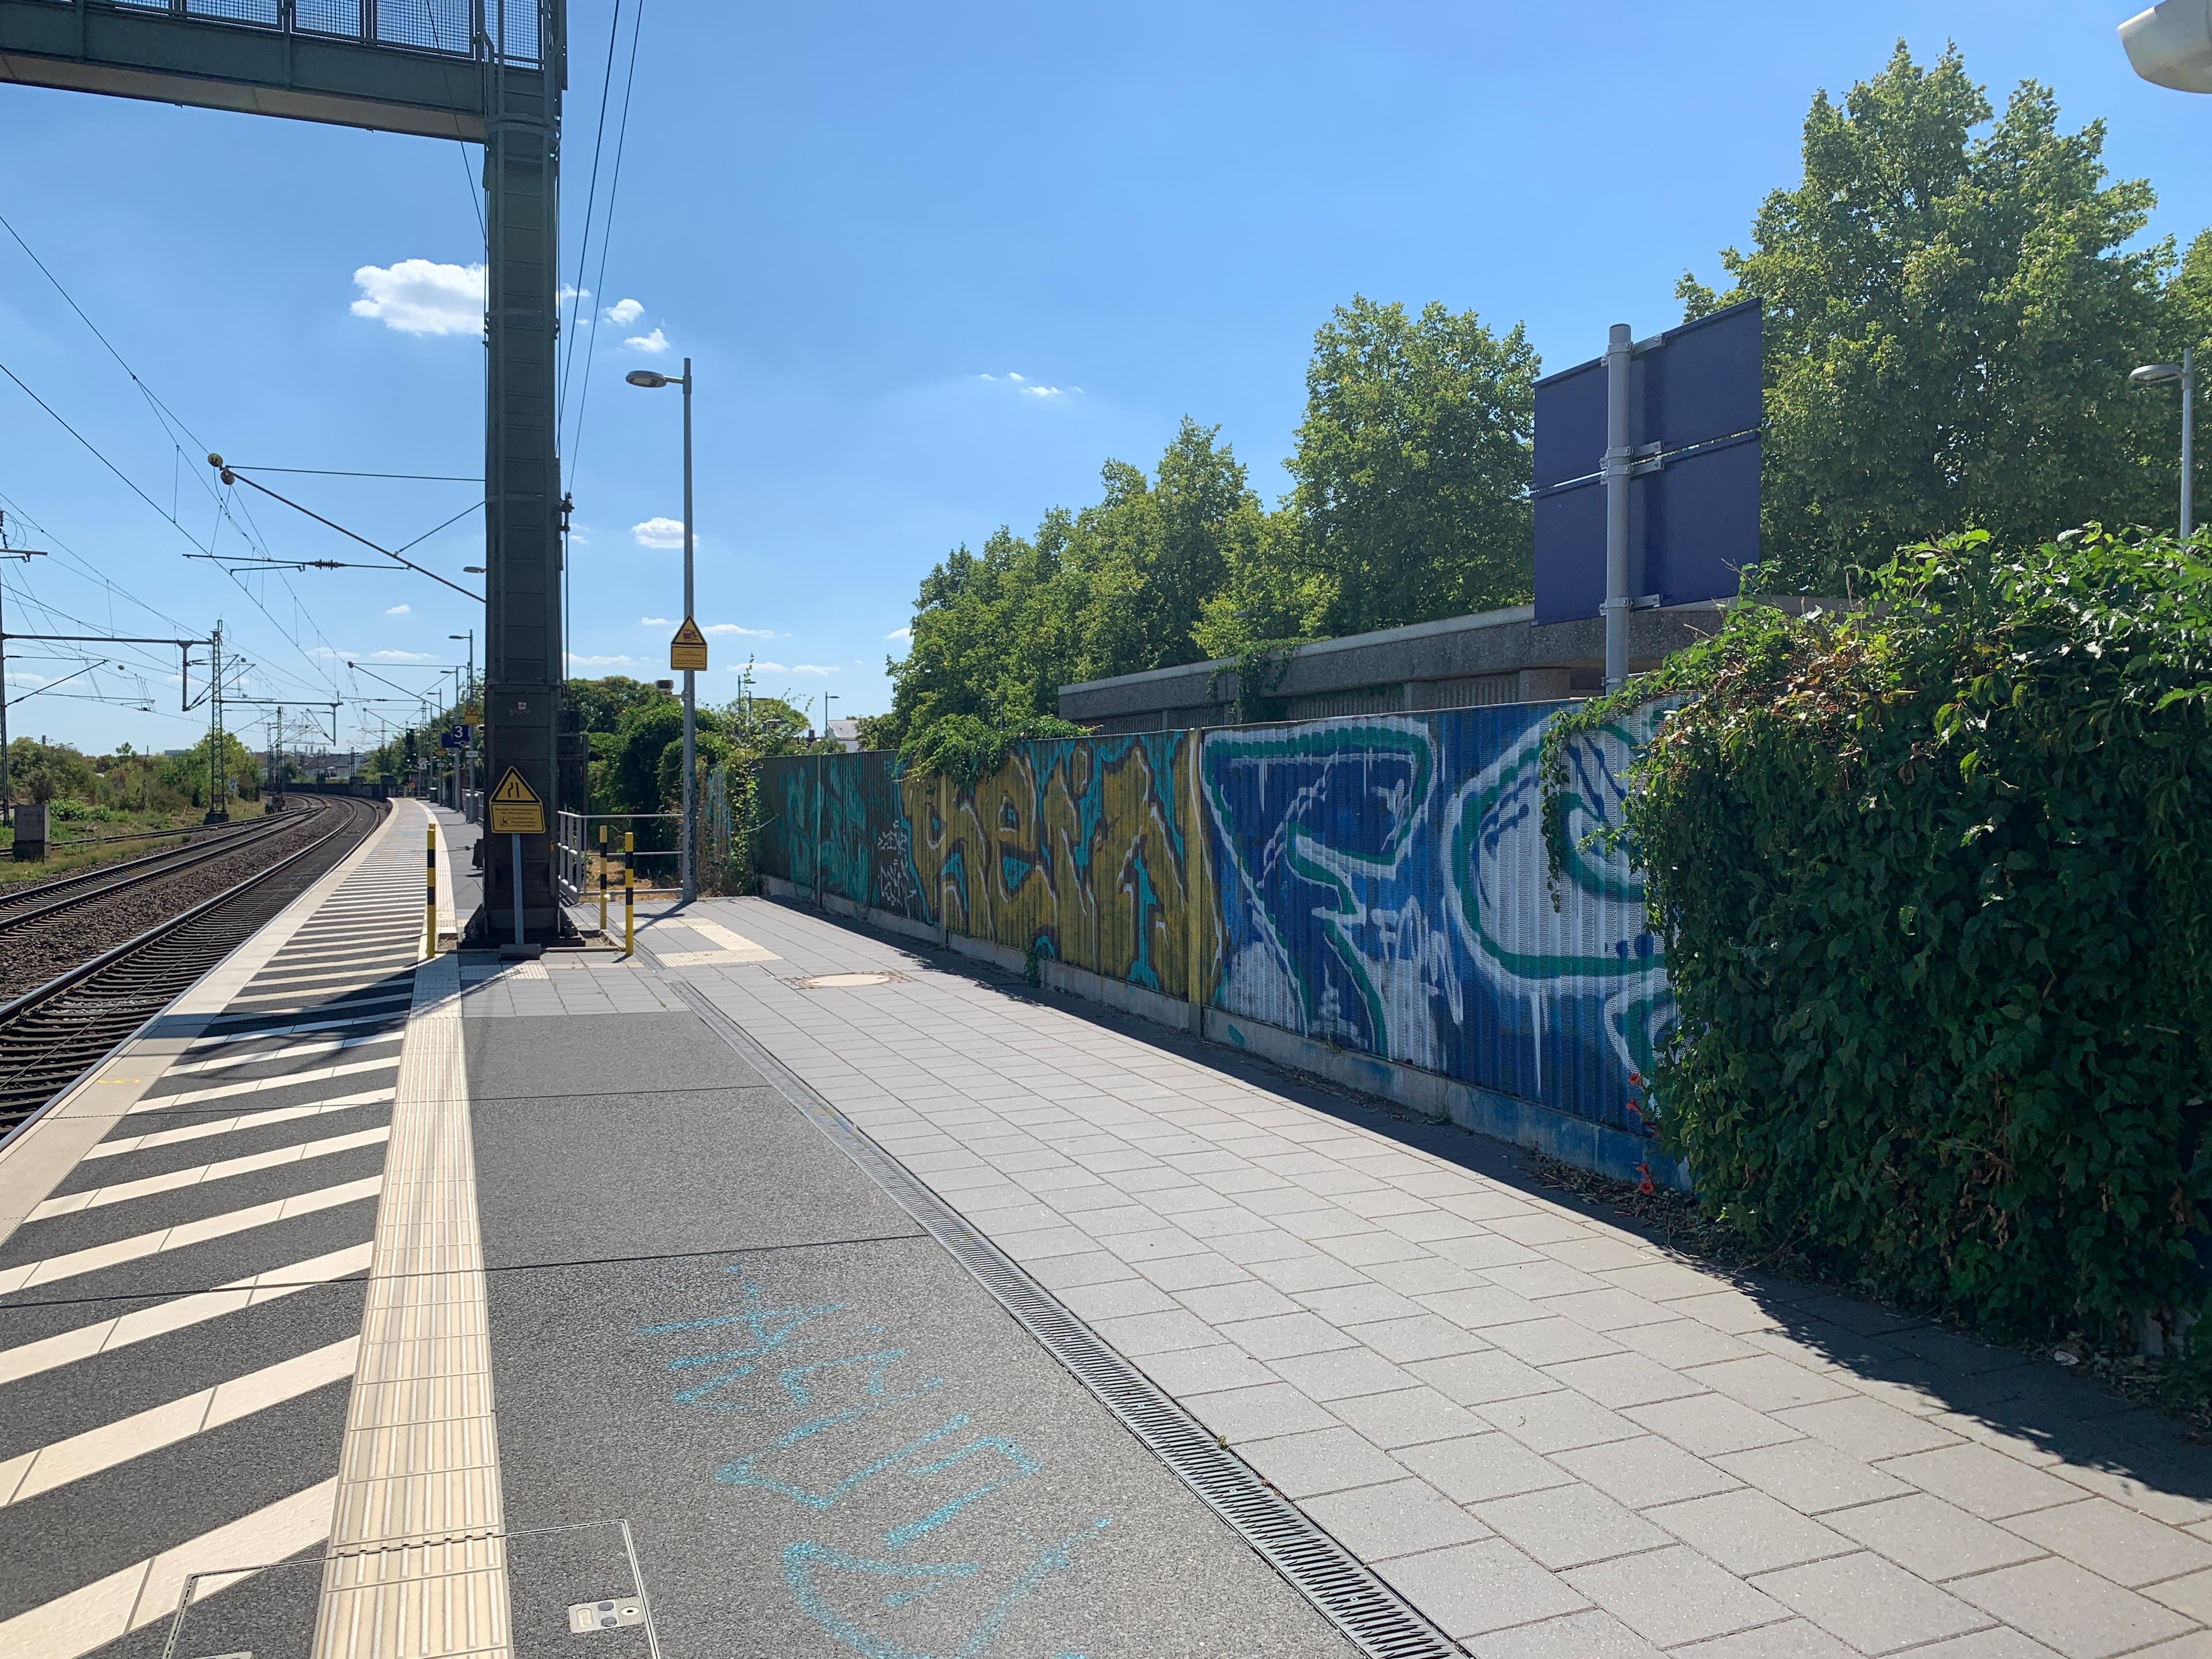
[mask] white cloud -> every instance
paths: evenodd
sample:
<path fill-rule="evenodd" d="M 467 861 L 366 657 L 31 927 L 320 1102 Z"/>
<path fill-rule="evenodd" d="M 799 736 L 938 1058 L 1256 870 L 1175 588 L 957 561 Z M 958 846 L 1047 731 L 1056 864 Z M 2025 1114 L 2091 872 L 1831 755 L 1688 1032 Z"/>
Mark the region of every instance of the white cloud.
<path fill-rule="evenodd" d="M 670 343 L 660 327 L 656 326 L 648 335 L 625 338 L 623 344 L 650 355 L 659 355 L 670 349 Z"/>
<path fill-rule="evenodd" d="M 633 298 L 624 298 L 605 310 L 604 315 L 607 320 L 621 327 L 629 327 L 642 316 L 644 309 L 641 303 Z"/>
<path fill-rule="evenodd" d="M 429 653 L 393 649 L 380 649 L 370 653 L 370 659 L 393 662 L 422 663 L 435 660 L 434 655 Z"/>
<path fill-rule="evenodd" d="M 649 549 L 662 550 L 681 549 L 684 527 L 683 522 L 663 516 L 657 516 L 632 526 L 632 534 L 640 545 Z"/>
<path fill-rule="evenodd" d="M 398 616 L 410 614 L 411 607 L 404 602 L 386 609 L 384 614 L 390 616 Z"/>
<path fill-rule="evenodd" d="M 358 659 L 362 653 L 356 649 L 343 649 L 324 646 L 319 646 L 309 649 L 307 654 L 312 657 L 331 659 L 343 660 Z"/>
<path fill-rule="evenodd" d="M 801 664 L 793 665 L 789 672 L 800 674 L 827 675 L 840 672 L 836 666 Z"/>
<path fill-rule="evenodd" d="M 756 673 L 783 673 L 793 672 L 785 665 L 775 661 L 758 660 L 749 665 Z M 732 665 L 729 672 L 744 672 L 744 666 Z"/>
<path fill-rule="evenodd" d="M 887 641 L 911 641 L 913 631 L 911 626 L 902 626 L 884 636 Z"/>
<path fill-rule="evenodd" d="M 635 665 L 636 659 L 627 654 L 584 655 L 571 653 L 568 657 L 568 661 L 572 667 L 585 666 L 620 666 Z"/>
<path fill-rule="evenodd" d="M 486 267 L 483 264 L 459 265 L 410 258 L 385 268 L 365 264 L 353 274 L 363 296 L 351 303 L 352 314 L 380 321 L 396 331 L 420 336 L 480 333 L 483 325 Z"/>
<path fill-rule="evenodd" d="M 708 635 L 736 635 L 767 639 L 777 637 L 774 630 L 749 628 L 728 622 L 705 625 L 702 630 Z"/>
<path fill-rule="evenodd" d="M 666 627 L 677 625 L 675 619 L 651 617 L 641 617 L 639 625 L 653 627 Z"/>
<path fill-rule="evenodd" d="M 1019 394 L 1041 398 L 1060 398 L 1083 390 L 1079 386 L 1062 387 L 1031 381 L 1020 374 L 1011 372 L 1002 377 L 986 373 L 978 376 L 981 380 L 996 384 L 1008 385 Z"/>

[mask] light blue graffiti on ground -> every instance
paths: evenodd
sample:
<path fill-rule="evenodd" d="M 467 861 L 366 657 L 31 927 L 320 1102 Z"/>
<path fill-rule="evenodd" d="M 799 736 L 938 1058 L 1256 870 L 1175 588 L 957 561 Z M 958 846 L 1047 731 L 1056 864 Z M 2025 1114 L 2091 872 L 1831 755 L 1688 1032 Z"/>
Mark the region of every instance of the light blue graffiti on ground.
<path fill-rule="evenodd" d="M 921 1375 L 910 1351 L 839 1303 L 778 1304 L 752 1279 L 741 1278 L 738 1306 L 706 1316 L 639 1328 L 639 1335 L 708 1346 L 659 1361 L 676 1382 L 672 1402 L 763 1421 L 766 1436 L 713 1471 L 716 1483 L 787 1504 L 794 1534 L 781 1547 L 781 1571 L 794 1605 L 836 1641 L 864 1659 L 975 1659 L 990 1650 L 1046 1581 L 1071 1565 L 1078 1550 L 1110 1524 L 1100 1516 L 1046 1542 L 988 1505 L 992 1497 L 1036 1477 L 1044 1462 L 1007 1436 L 978 1431 L 970 1413 L 944 1401 L 945 1378 Z M 969 1540 L 947 1559 L 910 1559 L 905 1552 L 927 1541 L 941 1553 L 948 1527 Z M 805 1534 L 831 1518 L 842 1523 L 843 1542 Z"/>
<path fill-rule="evenodd" d="M 1318 721 L 1258 731 L 1207 733 L 1200 774 L 1219 884 L 1227 955 L 1219 1006 L 1356 1051 L 1407 1063 L 1624 1128 L 1641 1128 L 1628 1108 L 1630 1073 L 1649 1071 L 1652 1048 L 1674 1016 L 1657 942 L 1645 929 L 1642 891 L 1623 854 L 1577 847 L 1554 908 L 1543 844 L 1539 763 L 1545 708 L 1512 706 L 1412 716 Z M 1574 838 L 1617 817 L 1626 765 L 1654 716 L 1641 729 L 1613 728 L 1571 746 Z"/>

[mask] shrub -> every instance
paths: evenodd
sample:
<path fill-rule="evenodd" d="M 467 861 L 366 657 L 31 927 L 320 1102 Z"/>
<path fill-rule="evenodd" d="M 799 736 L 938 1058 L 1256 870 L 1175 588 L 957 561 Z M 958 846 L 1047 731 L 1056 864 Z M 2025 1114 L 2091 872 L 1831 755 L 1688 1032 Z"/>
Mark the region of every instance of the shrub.
<path fill-rule="evenodd" d="M 1690 1164 L 1702 1203 L 1753 1242 L 1823 1255 L 1875 1291 L 2019 1338 L 2196 1306 L 2203 1300 L 2198 1251 L 2212 1181 L 2205 1145 L 2212 956 L 2212 542 L 2087 529 L 2026 553 L 1998 550 L 1979 532 L 1906 550 L 1877 575 L 1866 612 L 1798 619 L 1747 605 L 1715 637 L 1634 689 L 1679 700 L 1638 769 L 1621 834 L 1639 863 L 1682 1014 L 1652 1087 L 1658 1134 Z M 1618 711 L 1615 698 L 1554 726 L 1547 811 L 1555 860 L 1564 851 L 1565 737 Z"/>

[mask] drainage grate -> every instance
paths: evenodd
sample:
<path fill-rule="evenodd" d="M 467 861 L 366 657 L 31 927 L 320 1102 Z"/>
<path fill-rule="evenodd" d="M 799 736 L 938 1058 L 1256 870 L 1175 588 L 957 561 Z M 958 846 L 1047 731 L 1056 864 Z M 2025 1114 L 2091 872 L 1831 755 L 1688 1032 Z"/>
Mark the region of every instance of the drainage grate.
<path fill-rule="evenodd" d="M 1359 1560 L 1251 1469 L 1039 1284 L 692 985 L 675 979 L 670 988 L 917 1220 L 1056 1358 L 1229 1525 L 1370 1659 L 1445 1659 L 1467 1650 L 1442 1634 Z"/>

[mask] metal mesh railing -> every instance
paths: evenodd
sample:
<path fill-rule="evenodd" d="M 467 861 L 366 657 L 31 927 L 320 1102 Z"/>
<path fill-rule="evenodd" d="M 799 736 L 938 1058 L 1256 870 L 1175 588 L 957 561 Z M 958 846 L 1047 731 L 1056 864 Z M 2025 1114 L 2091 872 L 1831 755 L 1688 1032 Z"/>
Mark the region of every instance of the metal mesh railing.
<path fill-rule="evenodd" d="M 507 62 L 532 67 L 540 61 L 541 25 L 540 0 L 78 0 L 121 9 L 160 12 L 179 17 L 360 42 L 473 60 L 496 47 Z"/>

